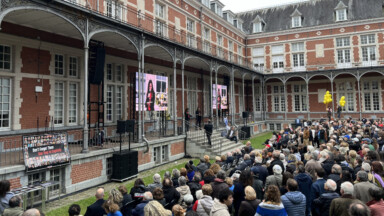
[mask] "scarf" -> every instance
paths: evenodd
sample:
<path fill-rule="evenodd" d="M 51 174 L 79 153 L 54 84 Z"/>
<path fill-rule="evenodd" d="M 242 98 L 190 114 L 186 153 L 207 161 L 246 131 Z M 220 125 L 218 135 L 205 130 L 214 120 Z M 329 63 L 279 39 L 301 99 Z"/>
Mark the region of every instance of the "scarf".
<path fill-rule="evenodd" d="M 384 188 L 384 183 L 380 175 L 375 173 L 374 172 L 374 177 L 378 180 L 381 185 L 382 188 Z"/>

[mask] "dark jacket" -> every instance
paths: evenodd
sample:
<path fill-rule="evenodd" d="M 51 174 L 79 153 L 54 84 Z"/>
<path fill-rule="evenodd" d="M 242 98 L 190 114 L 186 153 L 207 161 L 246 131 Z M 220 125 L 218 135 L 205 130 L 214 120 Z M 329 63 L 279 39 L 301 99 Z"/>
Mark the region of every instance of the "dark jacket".
<path fill-rule="evenodd" d="M 203 176 L 205 171 L 210 168 L 208 167 L 209 166 L 205 163 L 200 162 L 196 167 L 197 169 L 201 174 Z"/>
<path fill-rule="evenodd" d="M 122 203 L 121 201 L 122 207 L 121 206 L 120 210 L 123 215 L 129 215 L 132 211 L 132 205 L 128 204 L 128 205 L 126 204 L 132 202 L 133 199 L 132 198 L 130 194 L 124 194 L 123 197 Z"/>
<path fill-rule="evenodd" d="M 261 201 L 257 199 L 251 201 L 250 200 L 246 200 L 241 202 L 238 214 L 238 216 L 251 216 L 255 215 L 258 206 L 261 202 Z"/>
<path fill-rule="evenodd" d="M 340 187 L 341 183 L 340 174 L 330 174 L 328 177 L 328 179 L 331 179 L 335 181 L 337 185 L 337 188 L 335 192 L 339 193 L 340 195 Z"/>
<path fill-rule="evenodd" d="M 261 200 L 263 200 L 264 192 L 263 182 L 258 178 L 254 176 L 253 183 L 253 185 L 252 186 L 256 193 L 256 197 Z"/>
<path fill-rule="evenodd" d="M 130 193 L 131 196 L 133 200 L 136 200 L 141 199 L 146 191 L 149 191 L 149 189 L 143 185 L 138 186 L 140 187 L 132 187 Z"/>
<path fill-rule="evenodd" d="M 207 177 L 203 177 L 204 183 L 205 184 L 209 184 L 214 181 L 215 177 L 216 176 L 205 176 Z"/>
<path fill-rule="evenodd" d="M 143 201 L 136 206 L 137 207 L 133 209 L 132 212 L 132 216 L 144 216 L 144 209 L 146 205 L 147 205 L 150 200 L 145 200 Z"/>
<path fill-rule="evenodd" d="M 285 172 L 285 168 L 283 163 L 282 161 L 278 159 L 274 159 L 270 164 L 269 168 L 268 166 L 268 171 L 269 175 L 273 175 L 273 167 L 274 165 L 278 165 L 281 166 L 282 170 L 282 174 L 283 173 Z"/>
<path fill-rule="evenodd" d="M 339 198 L 339 194 L 338 194 L 335 192 L 329 191 L 325 191 L 320 197 L 314 200 L 312 204 L 315 211 L 314 213 L 317 215 L 328 216 L 329 216 L 329 211 L 331 204 L 332 200 L 336 198 Z"/>
<path fill-rule="evenodd" d="M 319 198 L 322 193 L 324 193 L 324 185 L 326 181 L 325 179 L 320 179 L 318 180 L 312 184 L 311 191 L 311 203 L 312 203 L 314 199 Z"/>
<path fill-rule="evenodd" d="M 177 201 L 176 202 L 180 199 L 180 195 L 178 191 L 173 187 L 168 187 L 164 186 L 162 190 L 163 190 L 165 201 L 166 199 L 166 203 L 170 203 L 173 200 Z"/>
<path fill-rule="evenodd" d="M 358 203 L 364 205 L 360 200 L 356 199 L 351 195 L 344 195 L 339 198 L 335 198 L 331 203 L 329 214 L 329 216 L 349 216 L 348 210 L 351 204 L 354 203 Z"/>
<path fill-rule="evenodd" d="M 192 195 L 194 199 L 195 201 L 196 199 L 196 191 L 200 190 L 202 187 L 199 183 L 198 181 L 190 181 L 192 182 L 188 182 L 188 185 L 190 189 Z"/>
<path fill-rule="evenodd" d="M 173 187 L 175 188 L 179 186 L 178 179 L 179 178 L 172 178 Z"/>
<path fill-rule="evenodd" d="M 241 202 L 245 200 L 245 188 L 242 184 L 242 183 L 239 182 L 234 184 L 235 185 L 233 193 L 234 193 L 233 197 L 234 199 L 233 203 L 235 210 L 235 216 L 237 216 L 240 206 Z"/>
<path fill-rule="evenodd" d="M 334 165 L 334 161 L 333 160 L 329 160 L 329 159 L 327 160 L 322 163 L 322 167 L 325 171 L 326 172 L 326 176 L 329 176 L 330 175 L 332 170 L 332 166 Z"/>
<path fill-rule="evenodd" d="M 211 195 L 214 199 L 215 198 L 219 199 L 219 193 L 223 190 L 227 188 L 229 188 L 228 184 L 225 183 L 222 179 L 216 178 L 215 177 L 214 182 L 211 183 L 212 189 L 212 193 Z"/>
<path fill-rule="evenodd" d="M 297 181 L 299 188 L 300 191 L 305 195 L 306 199 L 306 204 L 307 202 L 306 209 L 307 213 L 310 212 L 310 201 L 311 191 L 312 179 L 309 174 L 305 173 L 299 173 L 295 178 L 296 182 Z"/>
<path fill-rule="evenodd" d="M 257 164 L 251 168 L 251 170 L 255 176 L 258 172 L 259 176 L 259 179 L 264 182 L 262 183 L 265 184 L 266 179 L 269 174 L 267 168 L 263 167 L 261 164 Z"/>
<path fill-rule="evenodd" d="M 84 215 L 85 216 L 102 216 L 106 213 L 103 207 L 101 206 L 104 204 L 105 200 L 101 199 L 99 200 L 98 200 L 94 203 L 86 208 L 88 209 Z"/>

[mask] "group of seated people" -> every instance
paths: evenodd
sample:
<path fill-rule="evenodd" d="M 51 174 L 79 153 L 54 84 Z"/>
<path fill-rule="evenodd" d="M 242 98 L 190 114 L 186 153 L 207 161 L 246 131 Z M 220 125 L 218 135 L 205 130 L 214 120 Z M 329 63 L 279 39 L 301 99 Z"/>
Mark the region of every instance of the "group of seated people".
<path fill-rule="evenodd" d="M 104 201 L 104 190 L 100 187 L 96 193 L 97 201 L 87 208 L 85 216 L 96 216 L 100 215 L 117 216 L 123 215 L 144 216 L 189 216 L 193 215 L 202 216 L 302 216 L 384 216 L 384 152 L 381 145 L 384 135 L 384 126 L 380 120 L 369 120 L 353 121 L 349 119 L 330 122 L 311 122 L 312 141 L 308 138 L 309 127 L 286 128 L 266 141 L 264 149 L 253 149 L 249 141 L 243 148 L 215 158 L 213 163 L 206 154 L 197 165 L 191 160 L 183 168 L 165 172 L 163 176 L 156 173 L 153 177 L 153 183 L 146 186 L 141 178 L 136 179 L 133 187 L 128 191 L 124 185 L 110 191 L 108 200 Z M 69 209 L 70 216 L 73 209 L 79 207 L 74 205 Z"/>

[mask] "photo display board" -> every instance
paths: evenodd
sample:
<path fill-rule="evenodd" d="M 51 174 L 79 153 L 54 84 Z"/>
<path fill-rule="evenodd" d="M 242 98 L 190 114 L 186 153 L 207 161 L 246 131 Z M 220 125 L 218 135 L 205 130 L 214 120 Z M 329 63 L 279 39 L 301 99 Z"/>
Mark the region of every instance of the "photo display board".
<path fill-rule="evenodd" d="M 141 94 L 144 99 L 144 111 L 166 111 L 168 108 L 168 77 L 150 74 L 140 74 L 136 71 L 136 111 L 139 111 L 139 84 L 143 84 L 143 88 Z M 139 75 L 140 77 L 142 79 L 139 79 Z"/>
<path fill-rule="evenodd" d="M 55 166 L 70 163 L 70 152 L 69 154 L 67 135 L 66 133 L 55 133 L 53 134 L 33 135 L 27 136 L 23 136 L 23 143 L 24 159 L 27 170 L 39 169 L 40 168 Z"/>
<path fill-rule="evenodd" d="M 216 86 L 216 84 L 213 84 L 212 95 L 213 105 L 213 109 L 220 109 L 224 110 L 228 109 L 228 107 L 227 86 L 223 85 L 217 85 L 217 89 Z M 217 105 L 217 104 L 219 104 L 218 108 Z"/>

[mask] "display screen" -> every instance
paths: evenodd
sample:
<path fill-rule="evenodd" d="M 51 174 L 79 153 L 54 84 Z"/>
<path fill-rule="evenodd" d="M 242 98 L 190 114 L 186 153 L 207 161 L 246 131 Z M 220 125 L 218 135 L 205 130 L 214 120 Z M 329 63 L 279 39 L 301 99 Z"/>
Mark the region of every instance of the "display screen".
<path fill-rule="evenodd" d="M 217 89 L 216 86 L 216 84 L 213 84 L 212 95 L 213 105 L 213 109 L 224 109 L 222 110 L 228 109 L 228 107 L 227 86 L 223 85 L 217 85 Z"/>
<path fill-rule="evenodd" d="M 26 166 L 28 170 L 33 169 L 58 165 L 68 163 L 70 162 L 70 154 L 68 148 L 67 133 L 56 133 L 54 134 L 47 134 L 39 135 L 23 136 L 23 145 L 25 166 Z"/>
<path fill-rule="evenodd" d="M 166 111 L 168 107 L 168 77 L 150 74 L 140 74 L 136 71 L 136 111 L 139 111 L 139 105 L 142 103 L 139 100 L 139 85 L 141 84 L 143 87 L 141 93 L 143 100 L 144 105 L 143 107 L 144 111 Z"/>

